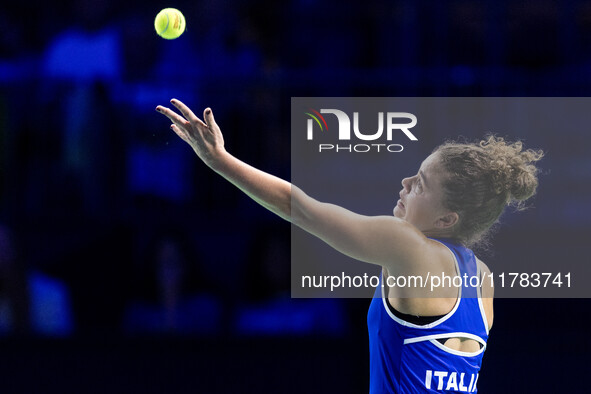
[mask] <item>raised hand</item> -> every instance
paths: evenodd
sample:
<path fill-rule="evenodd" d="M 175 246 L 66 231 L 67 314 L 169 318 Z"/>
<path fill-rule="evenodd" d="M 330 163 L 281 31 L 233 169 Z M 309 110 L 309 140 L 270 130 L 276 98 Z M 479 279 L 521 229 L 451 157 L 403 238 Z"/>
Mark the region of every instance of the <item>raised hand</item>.
<path fill-rule="evenodd" d="M 219 127 L 215 121 L 213 114 L 210 108 L 205 108 L 203 116 L 205 122 L 198 118 L 185 104 L 178 100 L 172 98 L 171 103 L 181 112 L 182 116 L 170 109 L 160 105 L 156 107 L 156 110 L 169 118 L 172 122 L 171 129 L 182 139 L 189 144 L 200 158 L 210 167 L 214 167 L 216 163 L 226 152 L 224 146 L 224 141 L 223 136 Z"/>

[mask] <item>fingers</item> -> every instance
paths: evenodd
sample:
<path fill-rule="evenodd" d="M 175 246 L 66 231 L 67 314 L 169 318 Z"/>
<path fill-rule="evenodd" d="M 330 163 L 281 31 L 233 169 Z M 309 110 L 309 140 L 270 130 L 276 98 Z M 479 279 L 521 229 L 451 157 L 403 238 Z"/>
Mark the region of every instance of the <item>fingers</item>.
<path fill-rule="evenodd" d="M 214 118 L 212 110 L 209 107 L 204 110 L 204 114 L 203 116 L 207 124 L 211 126 L 216 125 L 217 125 Z"/>
<path fill-rule="evenodd" d="M 206 124 L 198 118 L 195 115 L 190 108 L 188 108 L 185 104 L 180 101 L 176 99 L 172 99 L 171 102 L 175 107 L 179 109 L 185 118 L 192 122 L 196 122 L 202 126 L 206 127 Z"/>
<path fill-rule="evenodd" d="M 186 127 L 188 124 L 190 122 L 173 111 L 168 108 L 160 106 L 156 106 L 156 110 L 168 117 L 172 122 L 180 126 Z"/>
<path fill-rule="evenodd" d="M 212 131 L 208 125 L 217 127 L 211 109 L 207 108 L 204 112 L 204 117 L 207 122 L 207 124 L 195 116 L 193 112 L 183 103 L 176 99 L 172 99 L 171 102 L 184 115 L 182 116 L 165 106 L 157 105 L 156 110 L 169 118 L 174 124 L 170 127 L 179 137 L 188 142 L 196 136 L 196 133 L 201 134 L 207 131 L 210 132 Z"/>
<path fill-rule="evenodd" d="M 188 137 L 182 128 L 179 128 L 176 124 L 172 124 L 170 127 L 178 136 L 186 142 L 189 142 L 189 138 Z"/>

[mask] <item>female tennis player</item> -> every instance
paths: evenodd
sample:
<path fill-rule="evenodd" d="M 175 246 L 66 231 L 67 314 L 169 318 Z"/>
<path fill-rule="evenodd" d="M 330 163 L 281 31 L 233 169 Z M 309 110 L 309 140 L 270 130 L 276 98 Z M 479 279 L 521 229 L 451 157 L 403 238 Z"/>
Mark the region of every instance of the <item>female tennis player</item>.
<path fill-rule="evenodd" d="M 490 270 L 467 248 L 483 237 L 510 203 L 516 205 L 534 195 L 538 182 L 535 164 L 543 155 L 542 151 L 523 150 L 521 142 L 509 143 L 500 138 L 491 137 L 477 144 L 447 143 L 440 146 L 424 160 L 417 174 L 402 180 L 402 191 L 391 216 L 364 216 L 335 205 L 318 201 L 290 183 L 252 167 L 229 154 L 224 147 L 224 139 L 211 110 L 207 107 L 201 120 L 182 102 L 173 98 L 172 103 L 183 116 L 161 105 L 155 109 L 172 120 L 171 130 L 190 145 L 203 162 L 264 207 L 321 239 L 340 252 L 361 261 L 381 266 L 383 286 L 379 286 L 369 308 L 368 321 L 370 344 L 370 393 L 420 393 L 477 392 L 477 380 L 489 332 L 493 322 L 492 281 L 487 279 Z M 482 286 L 471 287 L 464 284 L 440 289 L 436 297 L 417 297 L 416 289 L 396 287 L 389 283 L 391 278 L 416 276 L 427 277 L 431 274 L 480 278 Z"/>

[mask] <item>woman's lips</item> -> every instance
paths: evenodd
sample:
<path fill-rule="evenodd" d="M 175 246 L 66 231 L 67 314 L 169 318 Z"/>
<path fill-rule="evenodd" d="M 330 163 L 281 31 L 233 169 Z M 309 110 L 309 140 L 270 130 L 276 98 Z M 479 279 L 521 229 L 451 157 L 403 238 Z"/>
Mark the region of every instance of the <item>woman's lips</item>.
<path fill-rule="evenodd" d="M 397 202 L 397 206 L 400 208 L 404 209 L 405 207 L 401 200 L 399 199 Z"/>

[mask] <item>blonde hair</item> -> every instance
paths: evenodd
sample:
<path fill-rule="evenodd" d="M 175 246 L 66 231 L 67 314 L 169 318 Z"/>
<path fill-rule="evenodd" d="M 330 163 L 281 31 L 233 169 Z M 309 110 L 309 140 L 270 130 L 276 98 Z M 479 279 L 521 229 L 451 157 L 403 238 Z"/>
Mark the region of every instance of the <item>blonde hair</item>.
<path fill-rule="evenodd" d="M 541 150 L 524 149 L 521 141 L 509 142 L 500 137 L 491 135 L 477 143 L 463 143 L 448 141 L 434 150 L 448 175 L 442 181 L 444 193 L 443 206 L 459 214 L 459 221 L 454 227 L 453 238 L 467 246 L 486 243 L 486 236 L 508 205 L 514 206 L 518 210 L 524 209 L 524 202 L 535 194 L 538 184 L 538 169 L 534 163 L 540 160 L 544 154 Z"/>

